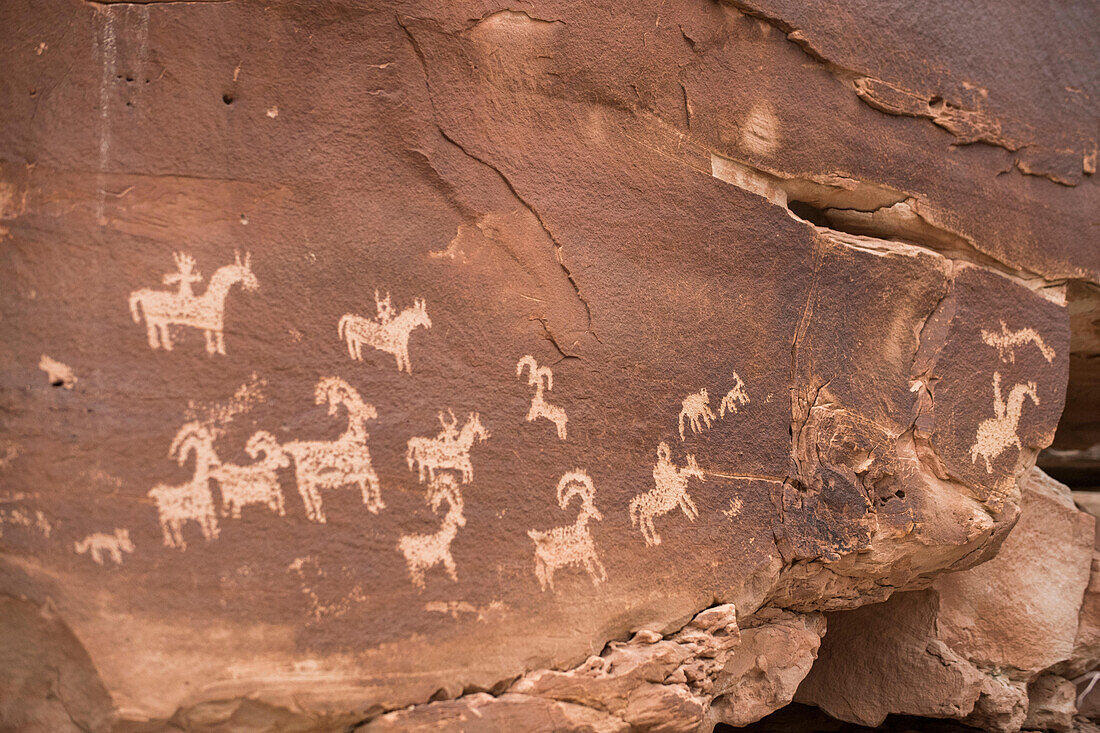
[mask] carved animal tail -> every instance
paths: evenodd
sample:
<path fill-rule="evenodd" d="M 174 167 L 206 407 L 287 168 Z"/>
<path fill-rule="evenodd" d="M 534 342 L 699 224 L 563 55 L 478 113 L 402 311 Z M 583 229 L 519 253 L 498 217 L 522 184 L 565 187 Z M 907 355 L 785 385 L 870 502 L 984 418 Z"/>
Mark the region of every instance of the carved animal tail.
<path fill-rule="evenodd" d="M 340 318 L 338 325 L 338 334 L 341 339 L 346 339 L 346 328 L 348 323 L 352 318 L 351 314 L 346 314 Z"/>
<path fill-rule="evenodd" d="M 132 318 L 135 323 L 140 323 L 141 317 L 138 307 L 141 302 L 140 295 L 136 293 L 130 296 L 129 301 L 129 306 Z"/>

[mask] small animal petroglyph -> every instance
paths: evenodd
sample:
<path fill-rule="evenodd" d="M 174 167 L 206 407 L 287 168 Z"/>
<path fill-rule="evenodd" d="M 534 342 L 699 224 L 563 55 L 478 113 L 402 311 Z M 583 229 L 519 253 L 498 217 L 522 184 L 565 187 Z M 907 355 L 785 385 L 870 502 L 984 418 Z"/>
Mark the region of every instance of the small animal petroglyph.
<path fill-rule="evenodd" d="M 469 452 L 475 440 L 484 441 L 490 437 L 490 432 L 481 425 L 479 413 L 470 413 L 460 432 L 457 428 L 457 420 L 452 412 L 448 410 L 450 418 L 449 423 L 441 411 L 439 418 L 442 428 L 438 437 L 413 437 L 407 443 L 406 461 L 410 471 L 416 465 L 421 483 L 427 478 L 434 481 L 437 471 L 448 469 L 460 472 L 462 484 L 470 482 L 473 477 L 473 470 Z"/>
<path fill-rule="evenodd" d="M 266 431 L 258 431 L 248 441 L 245 450 L 256 462 L 249 465 L 240 465 L 220 463 L 212 468 L 211 475 L 218 483 L 222 496 L 222 516 L 229 515 L 236 519 L 241 517 L 242 507 L 250 505 L 265 505 L 273 512 L 281 516 L 285 515 L 284 497 L 278 479 L 278 469 L 291 465 L 289 457 L 282 449 L 273 435 Z M 260 454 L 264 456 L 261 461 Z"/>
<path fill-rule="evenodd" d="M 736 372 L 733 372 L 734 385 L 723 398 L 720 404 L 719 411 L 719 417 L 725 417 L 727 411 L 732 414 L 737 413 L 740 406 L 748 404 L 750 399 L 746 391 L 745 384 Z"/>
<path fill-rule="evenodd" d="M 74 543 L 74 549 L 77 554 L 90 554 L 93 561 L 102 566 L 106 556 L 116 565 L 120 565 L 123 560 L 123 553 L 133 553 L 135 548 L 129 536 L 129 530 L 124 528 L 116 528 L 112 534 L 108 534 L 99 532 L 89 535 L 83 539 Z"/>
<path fill-rule="evenodd" d="M 422 299 L 416 299 L 411 307 L 406 308 L 399 314 L 394 313 L 389 293 L 382 299 L 376 290 L 375 297 L 377 316 L 372 319 L 349 313 L 341 317 L 338 324 L 338 335 L 346 341 L 349 353 L 353 360 L 362 360 L 362 346 L 365 344 L 373 348 L 393 355 L 396 359 L 398 371 L 411 372 L 411 363 L 408 351 L 408 344 L 411 332 L 420 327 L 430 330 L 432 323 L 426 311 L 426 302 Z"/>
<path fill-rule="evenodd" d="M 66 389 L 72 389 L 77 379 L 74 375 L 73 371 L 70 367 L 44 354 L 42 354 L 38 366 L 40 370 L 45 371 L 50 384 L 56 386 L 62 386 Z"/>
<path fill-rule="evenodd" d="M 181 530 L 188 521 L 196 522 L 207 542 L 218 537 L 219 532 L 214 503 L 209 486 L 211 470 L 219 462 L 213 450 L 213 437 L 205 426 L 193 422 L 184 425 L 177 434 L 169 450 L 169 456 L 176 458 L 181 466 L 187 462 L 189 455 L 194 454 L 195 460 L 194 473 L 191 480 L 181 485 L 158 485 L 149 490 L 148 495 L 156 504 L 166 546 L 183 550 L 187 547 Z"/>
<path fill-rule="evenodd" d="M 139 324 L 143 313 L 145 318 L 149 345 L 154 349 L 172 350 L 170 326 L 185 326 L 203 330 L 207 354 L 226 354 L 223 334 L 225 299 L 231 286 L 239 282 L 246 291 L 255 291 L 259 284 L 250 267 L 250 255 L 246 253 L 243 262 L 237 252 L 234 264 L 224 266 L 216 270 L 202 296 L 193 295 L 192 284 L 201 280 L 201 276 L 194 271 L 195 259 L 179 251 L 174 256 L 178 271 L 164 276 L 164 285 L 179 285 L 176 292 L 147 289 L 135 290 L 129 297 L 129 307 L 134 322 Z"/>
<path fill-rule="evenodd" d="M 463 514 L 464 506 L 458 484 L 451 474 L 445 472 L 432 481 L 429 493 L 429 501 L 433 512 L 437 512 L 441 504 L 446 501 L 449 509 L 443 519 L 439 530 L 431 534 L 416 534 L 401 536 L 397 547 L 404 555 L 412 582 L 419 588 L 425 588 L 425 573 L 437 565 L 442 565 L 451 580 L 457 582 L 456 566 L 450 548 L 459 528 L 465 526 L 466 520 Z"/>
<path fill-rule="evenodd" d="M 367 445 L 366 421 L 378 418 L 374 406 L 363 402 L 358 392 L 345 381 L 337 377 L 326 377 L 319 381 L 315 390 L 315 402 L 319 405 L 327 402 L 329 415 L 335 415 L 340 405 L 345 407 L 348 423 L 344 433 L 334 441 L 295 441 L 282 444 L 282 450 L 294 457 L 297 484 L 310 520 L 322 523 L 326 522 L 320 491 L 355 484 L 359 486 L 363 501 L 371 513 L 376 513 L 385 507 L 381 497 L 379 480 L 373 468 Z"/>
<path fill-rule="evenodd" d="M 551 369 L 545 366 L 539 367 L 533 356 L 526 355 L 517 362 L 516 373 L 521 378 L 525 367 L 529 369 L 528 384 L 537 388 L 526 418 L 530 423 L 541 417 L 547 419 L 555 425 L 559 439 L 565 440 L 567 435 L 566 424 L 568 419 L 564 410 L 545 401 L 544 392 L 553 389 L 553 375 Z"/>
<path fill-rule="evenodd" d="M 599 558 L 588 524 L 592 520 L 600 521 L 603 517 L 594 504 L 595 487 L 591 479 L 584 470 L 578 469 L 562 475 L 557 487 L 558 505 L 565 511 L 573 497 L 580 497 L 579 513 L 573 524 L 542 531 L 530 530 L 527 535 L 535 542 L 534 556 L 535 574 L 542 590 L 553 589 L 554 574 L 559 569 L 573 565 L 585 568 L 594 586 L 608 579 L 606 571 Z"/>
<path fill-rule="evenodd" d="M 1037 407 L 1040 403 L 1035 382 L 1013 386 L 1006 402 L 1002 397 L 1001 388 L 1001 375 L 995 372 L 993 376 L 994 399 L 993 404 L 995 417 L 984 420 L 978 426 L 975 442 L 970 451 L 971 459 L 974 464 L 980 456 L 985 462 L 988 472 L 992 472 L 991 460 L 995 459 L 1011 446 L 1022 449 L 1017 430 L 1025 397 L 1030 399 Z"/>
<path fill-rule="evenodd" d="M 699 468 L 694 455 L 687 455 L 687 465 L 680 469 L 672 463 L 670 449 L 667 443 L 661 442 L 657 448 L 658 461 L 653 470 L 655 488 L 638 495 L 630 502 L 629 512 L 633 526 L 639 526 L 647 545 L 660 545 L 661 539 L 654 527 L 654 518 L 665 514 L 677 507 L 681 508 L 685 516 L 693 522 L 698 515 L 697 508 L 687 491 L 688 482 L 691 477 L 705 482 L 704 472 Z"/>
<path fill-rule="evenodd" d="M 699 392 L 693 393 L 684 398 L 682 402 L 682 409 L 679 415 L 679 434 L 683 442 L 685 438 L 685 418 L 687 418 L 693 433 L 700 433 L 704 425 L 709 428 L 716 417 L 709 407 L 709 396 L 706 388 L 702 388 Z"/>
<path fill-rule="evenodd" d="M 1048 363 L 1052 363 L 1056 354 L 1054 350 L 1046 345 L 1043 339 L 1035 329 L 1029 327 L 1011 331 L 1007 326 L 1006 322 L 1001 320 L 1001 332 L 982 329 L 981 336 L 983 342 L 996 348 L 1002 362 L 1015 363 L 1015 347 L 1032 343 L 1039 349 L 1042 355 Z"/>

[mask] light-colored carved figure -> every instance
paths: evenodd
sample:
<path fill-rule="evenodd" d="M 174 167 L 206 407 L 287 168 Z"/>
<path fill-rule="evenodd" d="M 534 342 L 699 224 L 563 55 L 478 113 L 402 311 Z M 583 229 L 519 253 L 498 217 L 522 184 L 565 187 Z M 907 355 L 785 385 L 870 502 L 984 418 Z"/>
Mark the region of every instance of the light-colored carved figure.
<path fill-rule="evenodd" d="M 439 530 L 431 534 L 416 534 L 401 536 L 397 546 L 405 557 L 412 582 L 419 588 L 425 588 L 425 573 L 437 565 L 442 565 L 451 580 L 457 582 L 456 566 L 450 548 L 459 528 L 465 526 L 464 505 L 455 477 L 448 473 L 444 473 L 430 483 L 429 500 L 433 512 L 437 512 L 444 501 L 448 503 L 448 510 L 443 519 Z"/>
<path fill-rule="evenodd" d="M 746 391 L 745 384 L 737 373 L 733 372 L 734 385 L 721 401 L 719 409 L 719 416 L 724 418 L 727 411 L 732 414 L 737 413 L 740 407 L 749 403 L 750 399 Z"/>
<path fill-rule="evenodd" d="M 195 423 L 188 423 L 181 428 L 170 447 L 169 455 L 176 458 L 181 466 L 185 464 L 191 454 L 195 454 L 195 467 L 192 479 L 186 483 L 176 486 L 161 484 L 152 488 L 147 494 L 156 504 L 166 546 L 183 550 L 187 548 L 182 533 L 182 527 L 189 521 L 197 522 L 207 542 L 218 537 L 219 532 L 214 503 L 209 486 L 211 470 L 219 462 L 213 450 L 213 437 L 205 426 Z"/>
<path fill-rule="evenodd" d="M 661 442 L 657 448 L 658 461 L 653 470 L 655 488 L 638 495 L 630 503 L 629 512 L 633 526 L 640 526 L 646 544 L 652 546 L 660 544 L 661 539 L 654 526 L 654 518 L 666 514 L 678 506 L 686 517 L 693 522 L 698 515 L 697 507 L 687 491 L 688 482 L 691 477 L 705 482 L 704 472 L 699 468 L 694 455 L 688 455 L 686 467 L 679 468 L 672 463 L 670 449 L 667 443 Z"/>
<path fill-rule="evenodd" d="M 682 409 L 679 415 L 679 434 L 683 442 L 685 438 L 685 418 L 687 418 L 693 433 L 701 433 L 704 424 L 708 429 L 716 418 L 709 406 L 709 397 L 706 387 L 697 392 L 689 395 L 682 400 Z"/>
<path fill-rule="evenodd" d="M 223 329 L 225 300 L 231 286 L 239 282 L 246 291 L 255 291 L 259 284 L 250 267 L 250 256 L 247 252 L 243 261 L 237 252 L 234 264 L 224 266 L 215 271 L 204 293 L 198 296 L 192 293 L 191 284 L 202 279 L 194 270 L 195 260 L 188 255 L 178 252 L 174 254 L 178 272 L 164 276 L 165 285 L 179 284 L 176 292 L 147 289 L 135 290 L 129 297 L 130 312 L 135 323 L 140 323 L 142 314 L 145 318 L 149 345 L 154 349 L 172 350 L 170 326 L 185 326 L 203 330 L 208 355 L 225 354 Z"/>
<path fill-rule="evenodd" d="M 1036 407 L 1040 402 L 1035 383 L 1017 384 L 1011 389 L 1007 401 L 1002 398 L 1000 373 L 994 373 L 993 378 L 994 399 L 993 404 L 995 417 L 984 420 L 978 427 L 975 442 L 970 452 L 973 464 L 980 456 L 985 462 L 988 472 L 992 472 L 991 460 L 995 459 L 1011 446 L 1022 449 L 1017 430 L 1024 400 L 1029 397 Z"/>
<path fill-rule="evenodd" d="M 334 441 L 295 441 L 282 444 L 282 450 L 294 458 L 297 486 L 310 520 L 322 523 L 326 522 L 320 491 L 355 484 L 359 486 L 363 502 L 371 513 L 376 513 L 385 507 L 381 497 L 379 480 L 373 468 L 367 445 L 366 421 L 378 418 L 374 406 L 363 402 L 358 392 L 345 381 L 337 377 L 326 377 L 319 381 L 315 390 L 315 404 L 329 404 L 328 415 L 335 415 L 342 404 L 347 412 L 348 425 L 344 433 Z"/>
<path fill-rule="evenodd" d="M 74 549 L 77 554 L 90 554 L 93 561 L 102 566 L 106 556 L 116 565 L 120 565 L 123 560 L 123 553 L 133 553 L 135 548 L 130 539 L 128 529 L 122 528 L 116 528 L 112 534 L 108 534 L 99 532 L 89 535 L 83 539 L 74 543 Z"/>
<path fill-rule="evenodd" d="M 551 369 L 544 366 L 540 368 L 532 355 L 526 355 L 517 362 L 516 373 L 518 377 L 522 376 L 525 367 L 529 369 L 528 384 L 535 387 L 536 391 L 526 417 L 527 421 L 531 422 L 541 417 L 547 419 L 555 425 L 559 439 L 565 440 L 567 436 L 567 430 L 566 425 L 568 418 L 563 408 L 545 402 L 545 391 L 553 390 L 553 375 Z"/>
<path fill-rule="evenodd" d="M 574 497 L 581 498 L 578 514 L 573 524 L 542 531 L 530 530 L 528 534 L 535 544 L 534 554 L 535 574 L 542 590 L 553 589 L 554 574 L 559 569 L 570 566 L 584 567 L 595 586 L 607 579 L 607 573 L 599 558 L 588 524 L 592 520 L 600 521 L 603 517 L 594 504 L 595 487 L 591 479 L 584 470 L 578 469 L 562 475 L 557 487 L 557 499 L 561 509 L 566 510 Z"/>
<path fill-rule="evenodd" d="M 1056 354 L 1054 350 L 1046 345 L 1039 333 L 1034 329 L 1029 327 L 1011 331 L 1007 326 L 1006 322 L 1001 320 L 1001 332 L 982 329 L 981 336 L 983 342 L 996 348 L 1002 362 L 1015 363 L 1015 348 L 1030 343 L 1034 344 L 1048 363 L 1052 363 Z"/>
<path fill-rule="evenodd" d="M 415 299 L 413 305 L 405 309 L 399 314 L 394 313 L 389 293 L 382 299 L 376 290 L 375 295 L 377 314 L 374 320 L 350 313 L 341 317 L 338 324 L 338 335 L 345 340 L 352 359 L 362 360 L 362 348 L 364 344 L 392 355 L 396 358 L 398 371 L 411 372 L 411 363 L 408 351 L 408 344 L 411 332 L 417 328 L 430 329 L 432 324 L 426 310 L 426 302 L 422 299 Z"/>
<path fill-rule="evenodd" d="M 40 370 L 45 371 L 50 384 L 56 386 L 62 386 L 66 389 L 71 390 L 77 380 L 71 368 L 63 363 L 59 362 L 44 354 L 42 354 L 38 366 Z"/>
<path fill-rule="evenodd" d="M 273 435 L 266 431 L 259 431 L 251 437 L 246 445 L 246 451 L 256 462 L 249 465 L 242 465 L 220 463 L 212 468 L 211 477 L 218 482 L 223 501 L 222 516 L 229 515 L 236 519 L 241 517 L 242 507 L 249 505 L 266 505 L 272 512 L 285 517 L 284 497 L 278 479 L 278 469 L 289 466 L 290 460 Z"/>
<path fill-rule="evenodd" d="M 407 443 L 406 461 L 410 471 L 416 465 L 421 483 L 427 478 L 434 482 L 437 471 L 449 469 L 461 472 L 461 483 L 467 483 L 473 479 L 473 470 L 469 452 L 475 440 L 483 442 L 490 437 L 490 432 L 481 425 L 479 413 L 470 413 L 461 431 L 457 429 L 457 420 L 452 412 L 448 410 L 450 418 L 449 423 L 442 412 L 438 413 L 442 429 L 438 437 L 413 437 Z"/>

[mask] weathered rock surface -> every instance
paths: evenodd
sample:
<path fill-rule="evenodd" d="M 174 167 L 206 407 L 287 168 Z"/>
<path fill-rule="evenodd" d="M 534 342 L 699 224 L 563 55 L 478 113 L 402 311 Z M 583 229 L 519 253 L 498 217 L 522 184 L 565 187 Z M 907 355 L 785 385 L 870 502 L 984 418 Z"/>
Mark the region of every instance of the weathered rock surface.
<path fill-rule="evenodd" d="M 1069 490 L 1034 468 L 1023 485 L 1020 519 L 993 559 L 975 568 L 938 577 L 926 591 L 896 594 L 886 603 L 831 616 L 819 660 L 800 687 L 796 699 L 819 706 L 834 717 L 866 725 L 878 725 L 890 714 L 959 718 L 988 730 L 1015 731 L 1022 729 L 1071 730 L 1076 688 L 1063 676 L 1095 667 L 1093 585 L 1095 518 L 1075 508 Z"/>
<path fill-rule="evenodd" d="M 812 9 L 764 0 L 603 3 L 111 2 L 11 0 L 0 12 L 0 595 L 23 610 L 0 623 L 4 643 L 45 612 L 60 649 L 17 655 L 0 727 L 70 715 L 75 726 L 267 727 L 705 729 L 720 721 L 743 725 L 787 703 L 812 664 L 828 612 L 856 609 L 914 589 L 905 645 L 945 630 L 942 647 L 912 655 L 934 685 L 957 683 L 942 713 L 964 713 L 960 690 L 998 700 L 1015 721 L 1014 686 L 995 687 L 978 660 L 950 646 L 988 630 L 944 609 L 941 575 L 988 559 L 1015 536 L 1020 479 L 1052 439 L 1063 408 L 1071 347 L 1066 292 L 1098 285 L 1095 44 L 1077 31 L 1100 23 L 1093 6 L 1053 14 L 980 3 L 945 12 L 850 0 Z M 1022 672 L 1095 644 L 1078 626 L 1052 650 L 1014 649 Z M 46 684 L 60 654 L 74 678 Z M 1055 503 L 1051 508 L 1082 538 L 1089 532 Z M 1085 575 L 1051 575 L 1084 594 Z M 982 655 L 1008 653 L 983 636 Z"/>

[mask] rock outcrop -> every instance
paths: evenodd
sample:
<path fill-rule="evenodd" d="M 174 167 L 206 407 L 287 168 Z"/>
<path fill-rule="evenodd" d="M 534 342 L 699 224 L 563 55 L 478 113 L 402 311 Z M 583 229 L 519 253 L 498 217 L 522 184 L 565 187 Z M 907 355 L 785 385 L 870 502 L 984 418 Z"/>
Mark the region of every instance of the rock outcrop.
<path fill-rule="evenodd" d="M 850 0 L 813 7 L 782 0 L 644 0 L 638 3 L 356 2 L 10 0 L 0 13 L 0 600 L 0 646 L 10 664 L 0 676 L 0 728 L 253 728 L 705 730 L 720 722 L 744 726 L 800 696 L 842 713 L 813 688 L 837 645 L 870 650 L 861 622 L 926 675 L 915 689 L 877 678 L 897 698 L 842 714 L 869 721 L 895 709 L 950 716 L 987 715 L 991 727 L 1064 724 L 1066 684 L 1100 660 L 1089 570 L 1092 528 L 1054 488 L 1019 488 L 1060 423 L 1077 336 L 1099 279 L 1095 53 L 1079 30 L 1100 24 L 1096 7 L 1005 9 L 985 2 L 929 13 L 914 5 Z M 1014 590 L 1041 555 L 1059 568 L 1046 626 L 1025 611 L 1007 617 L 1059 636 L 1047 646 L 997 638 L 990 559 L 1014 540 L 1055 543 L 1008 554 Z M 1028 502 L 1043 502 L 1068 535 L 1029 529 Z M 906 613 L 894 637 L 879 613 L 896 606 Z"/>

